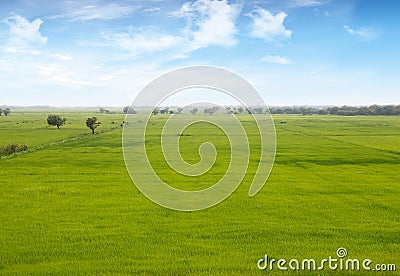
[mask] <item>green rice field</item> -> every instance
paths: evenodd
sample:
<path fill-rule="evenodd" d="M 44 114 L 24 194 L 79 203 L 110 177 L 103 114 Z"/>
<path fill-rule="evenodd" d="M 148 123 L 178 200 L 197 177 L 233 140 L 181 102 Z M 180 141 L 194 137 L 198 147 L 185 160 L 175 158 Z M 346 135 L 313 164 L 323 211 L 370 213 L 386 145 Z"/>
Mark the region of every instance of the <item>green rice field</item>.
<path fill-rule="evenodd" d="M 121 145 L 124 114 L 101 114 L 96 112 L 63 110 L 50 112 L 14 111 L 8 116 L 0 116 L 0 147 L 13 143 L 27 144 L 28 151 L 0 158 L 0 275 L 59 275 L 242 275 L 291 274 L 334 275 L 399 275 L 400 264 L 400 116 L 327 116 L 275 115 L 277 150 L 275 163 L 268 181 L 255 197 L 248 197 L 248 191 L 257 168 L 260 143 L 254 122 L 249 115 L 238 115 L 247 133 L 250 144 L 250 164 L 244 180 L 233 194 L 220 204 L 205 210 L 193 212 L 173 211 L 157 205 L 143 196 L 132 182 L 126 169 Z M 218 155 L 215 165 L 207 174 L 199 177 L 183 176 L 171 170 L 163 158 L 160 143 L 160 133 L 168 115 L 156 115 L 150 121 L 147 139 L 148 155 L 154 169 L 165 182 L 177 188 L 189 190 L 203 189 L 215 183 L 226 171 L 230 156 L 228 139 L 221 130 L 208 124 L 200 123 L 188 128 L 182 136 L 180 144 L 183 158 L 190 163 L 199 162 L 198 145 L 209 140 L 215 145 Z M 273 259 L 313 258 L 320 260 L 331 256 L 337 258 L 336 250 L 341 247 L 346 248 L 349 258 L 372 259 L 371 269 L 377 264 L 396 264 L 396 271 L 350 271 L 330 270 L 327 266 L 322 270 L 313 271 L 268 269 L 262 272 L 257 266 L 258 260 L 266 255 Z M 55 113 L 67 118 L 66 124 L 59 129 L 46 124 L 48 113 Z M 96 115 L 102 123 L 93 136 L 85 124 L 85 118 Z M 136 123 L 141 123 L 144 117 L 137 115 L 137 119 Z M 179 116 L 202 116 L 181 113 Z"/>

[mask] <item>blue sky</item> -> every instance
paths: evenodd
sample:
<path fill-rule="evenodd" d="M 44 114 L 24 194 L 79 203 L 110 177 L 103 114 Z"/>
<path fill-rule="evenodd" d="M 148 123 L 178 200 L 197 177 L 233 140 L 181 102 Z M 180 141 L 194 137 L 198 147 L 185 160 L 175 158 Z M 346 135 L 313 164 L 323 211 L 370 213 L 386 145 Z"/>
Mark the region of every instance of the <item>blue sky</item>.
<path fill-rule="evenodd" d="M 400 70 L 399 1 L 339 0 L 300 0 L 214 1 L 208 0 L 186 1 L 162 1 L 158 0 L 134 1 L 103 1 L 99 0 L 77 1 L 66 0 L 54 1 L 17 0 L 11 1 L 0 0 L 0 105 L 107 106 L 121 106 L 130 104 L 138 92 L 149 82 L 161 74 L 178 67 L 196 65 L 211 65 L 225 68 L 240 74 L 255 86 L 269 105 L 337 105 L 400 104 L 399 82 Z"/>

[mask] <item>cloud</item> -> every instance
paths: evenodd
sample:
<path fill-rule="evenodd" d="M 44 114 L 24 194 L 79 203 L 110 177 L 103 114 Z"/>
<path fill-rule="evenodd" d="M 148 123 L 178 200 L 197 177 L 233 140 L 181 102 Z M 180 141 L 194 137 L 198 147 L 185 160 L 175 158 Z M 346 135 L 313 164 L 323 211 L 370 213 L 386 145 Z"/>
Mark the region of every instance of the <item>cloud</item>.
<path fill-rule="evenodd" d="M 265 62 L 280 64 L 290 64 L 292 63 L 288 58 L 277 55 L 265 55 L 261 60 Z"/>
<path fill-rule="evenodd" d="M 291 6 L 294 7 L 312 7 L 321 6 L 327 3 L 328 1 L 310 0 L 294 0 L 296 1 L 292 1 Z"/>
<path fill-rule="evenodd" d="M 154 27 L 144 28 L 138 28 L 130 27 L 128 32 L 110 33 L 102 33 L 103 38 L 113 45 L 121 49 L 132 53 L 137 56 L 146 52 L 156 52 L 171 49 L 175 52 L 170 57 L 176 59 L 186 58 L 187 54 L 197 49 L 212 45 L 228 47 L 234 46 L 237 42 L 236 35 L 238 31 L 235 25 L 236 20 L 241 8 L 239 5 L 229 5 L 226 0 L 221 1 L 209 0 L 198 0 L 194 2 L 187 2 L 183 4 L 178 12 L 171 13 L 175 17 L 186 19 L 186 26 L 174 35 L 166 33 L 159 29 Z"/>
<path fill-rule="evenodd" d="M 190 48 L 193 50 L 211 45 L 230 47 L 236 45 L 237 43 L 236 35 L 238 31 L 235 25 L 237 17 L 241 10 L 241 6 L 236 4 L 229 5 L 226 0 L 221 1 L 209 0 L 198 0 L 192 3 L 188 2 L 183 4 L 179 12 L 175 13 L 176 16 L 186 18 L 187 25 L 184 32 L 187 38 L 190 42 Z"/>
<path fill-rule="evenodd" d="M 178 45 L 178 44 L 182 43 L 183 39 L 182 37 L 165 34 L 159 30 L 148 28 L 147 29 L 141 28 L 135 29 L 131 27 L 129 32 L 112 33 L 102 33 L 103 38 L 109 42 L 113 45 L 118 47 L 123 50 L 133 53 L 134 55 L 138 55 L 147 52 L 155 52 L 165 50 L 173 47 Z"/>
<path fill-rule="evenodd" d="M 52 84 L 64 86 L 72 88 L 80 88 L 88 86 L 97 87 L 102 85 L 96 81 L 95 81 L 93 77 L 88 77 L 85 68 L 83 71 L 79 66 L 80 62 L 67 67 L 57 63 L 49 63 L 45 61 L 43 62 L 38 62 L 33 65 L 31 69 L 33 73 L 37 75 L 40 81 L 46 80 L 47 84 Z"/>
<path fill-rule="evenodd" d="M 288 39 L 291 37 L 292 31 L 287 29 L 284 25 L 284 21 L 287 16 L 287 14 L 283 12 L 280 12 L 274 15 L 267 10 L 259 7 L 255 7 L 253 11 L 247 15 L 253 20 L 252 22 L 250 36 L 256 38 L 261 38 L 267 41 L 276 41 L 282 39 Z"/>
<path fill-rule="evenodd" d="M 161 11 L 161 8 L 157 7 L 149 7 L 151 8 L 146 8 L 141 11 L 149 13 Z"/>
<path fill-rule="evenodd" d="M 348 26 L 349 25 L 344 25 L 344 29 L 350 34 L 355 37 L 360 37 L 366 40 L 370 40 L 376 37 L 376 34 L 374 30 L 368 27 L 362 27 L 358 29 L 353 29 Z"/>
<path fill-rule="evenodd" d="M 49 55 L 52 57 L 59 60 L 64 61 L 68 61 L 72 60 L 72 57 L 68 55 L 58 54 L 51 54 L 53 55 Z"/>
<path fill-rule="evenodd" d="M 53 20 L 65 19 L 86 21 L 95 20 L 109 20 L 127 17 L 139 8 L 135 6 L 125 4 L 109 3 L 105 1 L 65 1 L 65 5 L 61 14 L 49 15 L 45 17 L 46 19 Z"/>
<path fill-rule="evenodd" d="M 0 59 L 0 71 L 6 72 L 10 72 L 14 71 L 14 68 L 13 63 L 8 60 L 4 60 Z"/>
<path fill-rule="evenodd" d="M 132 6 L 120 5 L 113 3 L 103 4 L 97 6 L 91 5 L 86 6 L 81 9 L 74 11 L 71 15 L 74 19 L 83 20 L 105 19 L 106 20 L 119 18 L 124 17 L 132 13 L 136 9 Z"/>
<path fill-rule="evenodd" d="M 48 38 L 42 35 L 40 31 L 40 28 L 43 22 L 40 18 L 38 18 L 30 22 L 30 21 L 23 17 L 17 14 L 12 13 L 12 15 L 1 21 L 9 26 L 9 37 L 5 46 L 3 50 L 10 52 L 25 52 L 29 51 L 33 54 L 38 52 L 31 49 L 43 45 L 47 43 Z"/>

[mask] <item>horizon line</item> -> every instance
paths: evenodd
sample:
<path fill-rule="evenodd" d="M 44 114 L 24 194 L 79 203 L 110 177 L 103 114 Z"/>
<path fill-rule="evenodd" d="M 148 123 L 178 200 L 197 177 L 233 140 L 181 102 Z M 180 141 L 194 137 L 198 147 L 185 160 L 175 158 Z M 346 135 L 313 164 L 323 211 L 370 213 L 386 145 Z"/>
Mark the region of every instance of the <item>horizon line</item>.
<path fill-rule="evenodd" d="M 341 107 L 345 106 L 352 107 L 367 107 L 375 105 L 380 106 L 396 106 L 400 105 L 400 103 L 389 103 L 381 104 L 373 103 L 371 104 L 273 104 L 269 105 L 267 104 L 264 106 L 271 107 Z M 17 109 L 22 108 L 33 108 L 37 109 L 42 108 L 50 109 L 52 108 L 57 109 L 68 108 L 66 109 L 81 108 L 89 109 L 100 108 L 123 108 L 127 106 L 131 106 L 132 105 L 110 106 L 104 105 L 82 106 L 77 106 L 67 105 L 63 106 L 51 105 L 0 105 L 0 108 L 8 107 L 17 108 Z M 243 105 L 221 104 L 221 106 L 232 107 L 239 107 Z M 185 105 L 165 105 L 165 107 L 185 107 Z M 142 105 L 144 106 L 137 106 L 140 108 L 147 108 L 152 106 L 148 106 Z M 201 104 L 200 104 L 196 106 L 206 106 Z M 164 105 L 160 105 L 159 107 L 164 107 Z M 196 105 L 191 105 L 194 106 Z"/>

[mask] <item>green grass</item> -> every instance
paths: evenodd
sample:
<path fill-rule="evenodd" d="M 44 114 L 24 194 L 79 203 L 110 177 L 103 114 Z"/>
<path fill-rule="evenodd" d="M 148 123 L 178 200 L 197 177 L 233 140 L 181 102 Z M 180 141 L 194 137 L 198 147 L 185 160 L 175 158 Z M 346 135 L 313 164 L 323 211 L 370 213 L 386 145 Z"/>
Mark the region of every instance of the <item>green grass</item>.
<path fill-rule="evenodd" d="M 250 167 L 243 182 L 229 198 L 217 206 L 199 212 L 181 212 L 165 209 L 151 202 L 140 193 L 131 181 L 126 170 L 121 149 L 121 130 L 118 126 L 125 117 L 121 114 L 107 115 L 66 112 L 61 115 L 67 118 L 67 124 L 59 130 L 46 125 L 47 114 L 14 112 L 8 117 L 0 117 L 0 146 L 12 143 L 24 143 L 36 150 L 0 160 L 0 274 L 63 274 L 224 275 L 262 275 L 272 271 L 259 271 L 256 262 L 266 254 L 273 258 L 314 258 L 318 260 L 330 256 L 335 257 L 337 248 L 344 247 L 349 251 L 349 258 L 370 258 L 376 263 L 395 263 L 399 272 L 400 244 L 400 117 L 275 116 L 277 144 L 276 162 L 270 177 L 263 189 L 253 199 L 246 196 L 257 166 L 258 140 L 253 122 L 246 115 L 240 116 L 251 141 Z M 155 117 L 148 134 L 149 157 L 161 177 L 175 187 L 191 190 L 202 189 L 215 182 L 226 169 L 229 153 L 223 133 L 203 123 L 188 129 L 181 138 L 182 155 L 189 163 L 198 161 L 198 144 L 211 140 L 219 151 L 216 166 L 206 175 L 196 179 L 173 173 L 163 159 L 158 138 L 165 118 L 160 115 Z M 85 117 L 97 115 L 102 123 L 96 135 L 91 135 L 85 124 Z M 326 269 L 322 273 L 327 275 L 331 272 Z"/>
<path fill-rule="evenodd" d="M 92 113 L 64 111 L 60 113 L 56 111 L 48 113 L 50 114 L 54 113 L 67 118 L 66 124 L 59 130 L 54 126 L 47 125 L 47 113 L 37 112 L 15 112 L 8 116 L 0 116 L 0 133 L 2 134 L 0 138 L 0 145 L 11 144 L 11 143 L 26 144 L 30 147 L 42 146 L 52 142 L 58 142 L 69 138 L 90 134 L 90 130 L 85 126 L 85 119 L 88 117 L 96 116 L 102 124 L 96 131 L 103 132 L 120 125 L 124 118 L 124 115 L 120 114 L 113 114 L 109 115 Z"/>

